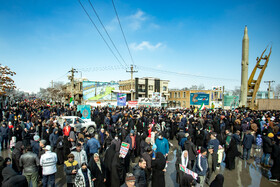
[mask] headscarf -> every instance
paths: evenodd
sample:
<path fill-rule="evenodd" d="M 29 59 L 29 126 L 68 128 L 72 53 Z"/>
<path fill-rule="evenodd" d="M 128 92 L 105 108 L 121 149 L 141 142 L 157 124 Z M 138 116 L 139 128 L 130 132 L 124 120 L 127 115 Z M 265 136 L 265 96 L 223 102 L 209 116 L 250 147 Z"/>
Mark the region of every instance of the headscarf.
<path fill-rule="evenodd" d="M 218 174 L 215 178 L 210 185 L 210 187 L 223 187 L 224 180 L 224 176 L 222 174 Z"/>
<path fill-rule="evenodd" d="M 187 152 L 188 154 L 188 151 L 186 150 L 184 150 L 181 155 L 181 164 L 185 167 L 189 166 L 188 165 L 188 157 L 190 156 L 187 156 L 187 159 L 184 155 L 184 153 Z"/>

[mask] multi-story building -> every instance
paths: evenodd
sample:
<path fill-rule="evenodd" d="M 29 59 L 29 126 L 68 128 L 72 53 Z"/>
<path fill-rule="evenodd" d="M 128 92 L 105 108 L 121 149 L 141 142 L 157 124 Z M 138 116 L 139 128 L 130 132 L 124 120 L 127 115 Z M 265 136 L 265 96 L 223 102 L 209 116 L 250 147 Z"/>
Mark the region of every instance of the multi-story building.
<path fill-rule="evenodd" d="M 127 80 L 119 81 L 119 89 L 121 90 L 133 92 L 132 93 L 133 98 L 131 99 L 131 93 L 129 94 L 127 94 L 127 100 L 138 100 L 140 98 L 152 98 L 152 94 L 155 92 L 157 92 L 161 93 L 162 98 L 166 101 L 169 99 L 169 95 L 168 88 L 169 81 L 167 80 L 161 80 L 156 78 L 150 77 L 146 77 L 142 78 L 136 78 L 132 80 L 132 84 L 131 85 L 131 80 Z"/>
<path fill-rule="evenodd" d="M 170 97 L 168 103 L 169 107 L 174 107 L 191 108 L 189 107 L 193 105 L 196 106 L 200 106 L 203 101 L 199 101 L 197 103 L 195 98 L 199 98 L 198 100 L 201 98 L 202 100 L 206 99 L 206 103 L 204 101 L 205 107 L 209 108 L 213 107 L 213 105 L 218 108 L 223 106 L 222 105 L 222 90 L 170 90 L 169 93 Z"/>

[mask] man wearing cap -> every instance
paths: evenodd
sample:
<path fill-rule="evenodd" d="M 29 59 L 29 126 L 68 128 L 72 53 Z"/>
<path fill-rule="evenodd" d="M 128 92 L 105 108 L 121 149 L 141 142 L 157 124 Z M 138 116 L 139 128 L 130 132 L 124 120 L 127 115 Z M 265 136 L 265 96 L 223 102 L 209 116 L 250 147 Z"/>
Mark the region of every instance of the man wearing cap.
<path fill-rule="evenodd" d="M 37 135 L 36 135 L 32 138 L 35 140 L 31 142 L 31 145 L 33 153 L 37 154 L 38 157 L 39 153 L 40 145 L 39 146 L 40 137 Z"/>
<path fill-rule="evenodd" d="M 209 145 L 208 148 L 208 168 L 206 178 L 206 183 L 209 184 L 211 183 L 209 182 L 211 178 L 212 173 L 215 171 L 217 165 L 218 157 L 217 153 L 214 153 L 214 147 L 213 145 Z"/>
<path fill-rule="evenodd" d="M 272 133 L 268 133 L 268 134 L 266 137 L 264 134 L 263 139 L 263 154 L 261 160 L 261 165 L 263 165 L 265 167 L 272 167 L 269 164 L 270 157 L 272 152 L 272 146 L 273 148 L 272 139 L 274 138 L 274 134 Z"/>
<path fill-rule="evenodd" d="M 57 157 L 56 153 L 52 152 L 51 151 L 51 146 L 49 145 L 48 144 L 45 148 L 45 154 L 42 155 L 40 161 L 40 165 L 42 166 L 43 170 L 42 175 L 43 173 L 43 187 L 47 187 L 49 183 L 52 186 L 50 187 L 55 187 L 55 174 L 57 171 L 56 165 L 57 161 Z"/>
<path fill-rule="evenodd" d="M 127 173 L 125 180 L 125 183 L 120 187 L 134 187 L 135 185 L 135 180 L 136 180 L 134 175 L 131 173 Z"/>

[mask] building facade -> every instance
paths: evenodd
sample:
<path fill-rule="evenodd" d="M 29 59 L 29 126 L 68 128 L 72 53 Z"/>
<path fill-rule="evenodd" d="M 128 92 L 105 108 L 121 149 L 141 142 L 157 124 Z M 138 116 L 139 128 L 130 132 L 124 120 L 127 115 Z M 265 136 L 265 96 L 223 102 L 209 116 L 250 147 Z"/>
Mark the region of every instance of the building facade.
<path fill-rule="evenodd" d="M 168 106 L 171 107 L 175 107 L 190 108 L 190 106 L 197 106 L 197 107 L 201 105 L 201 103 L 204 103 L 206 108 L 212 108 L 214 105 L 214 108 L 221 108 L 222 106 L 222 99 L 223 95 L 222 94 L 222 90 L 170 90 L 169 93 L 170 97 L 168 102 Z M 203 102 L 202 100 L 206 101 L 207 102 Z M 202 99 L 199 102 L 198 100 Z"/>
<path fill-rule="evenodd" d="M 155 92 L 157 92 L 161 93 L 162 99 L 163 97 L 166 102 L 169 98 L 169 92 L 168 87 L 169 81 L 167 80 L 161 80 L 156 78 L 150 77 L 146 77 L 142 78 L 137 78 L 133 79 L 131 88 L 131 80 L 129 80 L 119 81 L 119 89 L 125 91 L 132 91 L 133 98 L 131 99 L 131 93 L 126 95 L 128 100 L 137 100 L 140 98 L 152 98 L 152 94 Z"/>

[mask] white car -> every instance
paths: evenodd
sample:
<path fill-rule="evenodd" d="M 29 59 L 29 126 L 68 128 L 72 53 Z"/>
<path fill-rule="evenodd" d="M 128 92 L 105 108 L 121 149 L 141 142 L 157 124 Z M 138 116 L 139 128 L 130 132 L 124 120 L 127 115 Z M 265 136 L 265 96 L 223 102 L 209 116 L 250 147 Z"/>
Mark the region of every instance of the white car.
<path fill-rule="evenodd" d="M 74 123 L 76 118 L 77 120 L 78 118 L 78 122 L 82 125 L 82 129 L 84 126 L 87 130 L 89 134 L 95 133 L 94 132 L 96 128 L 96 126 L 95 122 L 94 122 L 89 119 L 81 119 L 80 117 L 76 116 L 59 116 L 57 117 L 56 118 L 58 122 L 61 126 L 62 129 L 63 127 L 63 125 L 65 118 L 68 123 L 69 123 L 71 127 L 75 127 Z"/>

